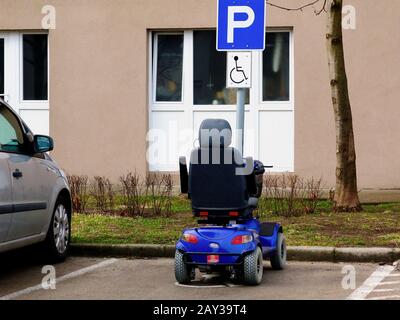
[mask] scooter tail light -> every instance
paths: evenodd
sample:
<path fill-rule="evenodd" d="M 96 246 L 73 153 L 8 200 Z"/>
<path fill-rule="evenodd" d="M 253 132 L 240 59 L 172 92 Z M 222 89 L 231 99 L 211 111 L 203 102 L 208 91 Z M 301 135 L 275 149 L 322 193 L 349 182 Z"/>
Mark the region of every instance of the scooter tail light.
<path fill-rule="evenodd" d="M 209 213 L 205 211 L 201 211 L 200 213 L 200 217 L 208 217 Z"/>
<path fill-rule="evenodd" d="M 197 237 L 195 235 L 187 233 L 186 233 L 182 235 L 182 240 L 184 240 L 184 241 L 189 243 L 196 244 L 199 242 Z"/>
<path fill-rule="evenodd" d="M 236 245 L 245 244 L 250 242 L 253 241 L 253 237 L 250 235 L 240 235 L 233 238 L 232 243 L 232 244 Z"/>
<path fill-rule="evenodd" d="M 238 217 L 239 216 L 239 212 L 235 211 L 231 211 L 230 213 L 229 211 L 229 216 L 232 217 Z"/>

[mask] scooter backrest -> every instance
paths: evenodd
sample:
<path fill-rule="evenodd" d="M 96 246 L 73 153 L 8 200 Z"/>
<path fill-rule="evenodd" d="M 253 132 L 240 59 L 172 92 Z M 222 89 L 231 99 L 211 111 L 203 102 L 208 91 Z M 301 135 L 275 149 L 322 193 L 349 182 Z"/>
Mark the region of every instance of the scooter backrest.
<path fill-rule="evenodd" d="M 190 164 L 189 185 L 189 191 L 192 201 L 193 210 L 201 210 L 217 212 L 221 211 L 221 214 L 226 214 L 227 211 L 244 210 L 248 205 L 249 194 L 245 176 L 237 174 L 237 168 L 243 167 L 243 157 L 239 151 L 229 146 L 232 140 L 232 132 L 230 124 L 226 120 L 218 119 L 207 119 L 201 124 L 199 133 L 200 147 L 192 151 Z"/>
<path fill-rule="evenodd" d="M 206 119 L 201 123 L 199 131 L 199 140 L 201 148 L 225 148 L 230 146 L 232 142 L 232 129 L 228 121 L 221 119 Z"/>

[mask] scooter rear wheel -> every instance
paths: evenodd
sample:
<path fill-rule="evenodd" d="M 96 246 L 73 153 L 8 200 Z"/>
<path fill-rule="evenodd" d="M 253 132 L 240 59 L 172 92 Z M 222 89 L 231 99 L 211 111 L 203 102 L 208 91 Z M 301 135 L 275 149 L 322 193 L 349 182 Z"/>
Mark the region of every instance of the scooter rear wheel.
<path fill-rule="evenodd" d="M 191 281 L 191 271 L 188 267 L 186 263 L 184 261 L 184 254 L 177 250 L 175 254 L 175 276 L 178 283 L 183 284 L 189 284 Z"/>
<path fill-rule="evenodd" d="M 258 246 L 257 249 L 249 255 L 245 256 L 244 261 L 243 279 L 245 284 L 254 286 L 261 284 L 263 277 L 263 257 L 261 249 Z"/>

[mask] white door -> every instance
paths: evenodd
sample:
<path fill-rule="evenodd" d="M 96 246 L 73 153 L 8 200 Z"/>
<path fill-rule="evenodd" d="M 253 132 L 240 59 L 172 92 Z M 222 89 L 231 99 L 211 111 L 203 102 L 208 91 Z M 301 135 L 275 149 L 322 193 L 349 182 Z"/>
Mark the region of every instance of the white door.
<path fill-rule="evenodd" d="M 48 55 L 48 36 L 46 33 L 22 32 L 0 32 L 0 50 L 0 56 L 3 52 L 3 65 L 0 64 L 0 96 L 13 107 L 13 108 L 25 121 L 35 134 L 49 134 L 49 114 Z"/>
<path fill-rule="evenodd" d="M 178 156 L 189 154 L 197 137 L 197 132 L 202 121 L 207 118 L 223 118 L 229 121 L 234 130 L 236 123 L 236 90 L 226 89 L 226 53 L 216 51 L 216 30 L 195 30 L 178 32 L 151 32 L 149 41 L 152 45 L 149 48 L 151 58 L 149 92 L 150 99 L 149 114 L 149 146 L 148 157 L 150 171 L 176 171 L 178 167 Z M 250 156 L 274 167 L 273 171 L 277 172 L 294 171 L 294 120 L 293 47 L 292 32 L 285 30 L 274 30 L 267 33 L 267 46 L 266 51 L 253 53 L 253 88 L 247 91 L 245 122 L 245 156 Z"/>

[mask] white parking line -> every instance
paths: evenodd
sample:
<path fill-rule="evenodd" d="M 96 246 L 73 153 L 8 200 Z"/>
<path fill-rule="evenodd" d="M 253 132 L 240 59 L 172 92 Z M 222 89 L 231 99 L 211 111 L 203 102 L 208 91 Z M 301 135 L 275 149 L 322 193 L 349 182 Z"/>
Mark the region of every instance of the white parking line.
<path fill-rule="evenodd" d="M 384 285 L 393 285 L 400 284 L 400 281 L 386 281 L 388 282 L 383 282 L 379 283 L 379 286 Z"/>
<path fill-rule="evenodd" d="M 376 289 L 372 292 L 377 293 L 388 292 L 392 292 L 396 290 L 394 289 Z"/>
<path fill-rule="evenodd" d="M 366 279 L 362 286 L 355 290 L 347 299 L 348 300 L 364 300 L 388 275 L 396 269 L 396 265 L 384 265 L 386 266 L 382 266 L 378 267 L 376 271 L 372 273 L 370 277 Z"/>
<path fill-rule="evenodd" d="M 110 265 L 116 262 L 118 260 L 116 259 L 109 259 L 97 264 L 84 268 L 68 274 L 56 279 L 56 284 L 58 284 L 67 280 L 78 277 L 96 270 Z M 12 300 L 24 295 L 26 295 L 36 291 L 43 290 L 43 288 L 42 284 L 38 284 L 40 285 L 33 286 L 13 293 L 2 297 L 0 297 L 0 300 Z"/>
<path fill-rule="evenodd" d="M 395 295 L 391 296 L 387 296 L 375 297 L 367 299 L 368 300 L 384 300 L 395 299 L 399 299 L 400 297 L 400 295 Z"/>

